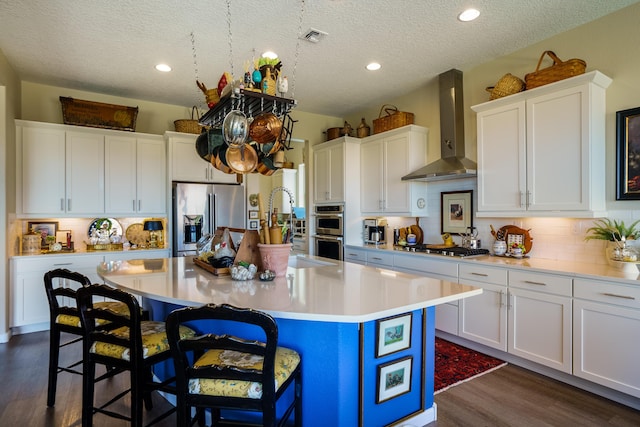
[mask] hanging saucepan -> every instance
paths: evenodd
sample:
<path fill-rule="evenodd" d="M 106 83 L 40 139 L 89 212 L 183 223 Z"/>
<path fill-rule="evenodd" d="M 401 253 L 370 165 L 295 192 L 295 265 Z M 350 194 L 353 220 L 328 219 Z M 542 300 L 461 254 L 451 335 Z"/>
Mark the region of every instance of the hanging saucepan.
<path fill-rule="evenodd" d="M 258 163 L 258 156 L 256 151 L 250 144 L 245 144 L 239 147 L 229 147 L 226 152 L 226 160 L 228 165 L 235 173 L 242 174 L 251 173 L 256 167 Z"/>
<path fill-rule="evenodd" d="M 214 149 L 215 148 L 223 144 L 224 142 L 221 129 L 211 129 L 203 131 L 197 138 L 196 141 L 196 150 L 199 156 L 203 159 L 209 162 L 211 161 L 211 157 Z"/>
<path fill-rule="evenodd" d="M 225 117 L 223 123 L 223 136 L 225 141 L 230 146 L 238 146 L 244 144 L 247 139 L 248 133 L 248 124 L 247 119 L 244 113 L 238 110 L 231 110 Z"/>
<path fill-rule="evenodd" d="M 273 165 L 272 160 L 268 157 L 264 157 L 258 164 L 256 168 L 257 172 L 263 175 L 268 176 L 272 175 L 276 170 Z"/>
<path fill-rule="evenodd" d="M 249 135 L 252 139 L 258 143 L 263 144 L 271 142 L 275 140 L 279 137 L 282 127 L 282 121 L 272 113 L 262 113 L 254 118 L 254 119 L 250 126 Z"/>
<path fill-rule="evenodd" d="M 228 148 L 227 144 L 223 144 L 214 149 L 214 153 L 211 161 L 215 168 L 225 173 L 229 174 L 234 173 L 228 165 L 226 159 L 226 152 Z"/>

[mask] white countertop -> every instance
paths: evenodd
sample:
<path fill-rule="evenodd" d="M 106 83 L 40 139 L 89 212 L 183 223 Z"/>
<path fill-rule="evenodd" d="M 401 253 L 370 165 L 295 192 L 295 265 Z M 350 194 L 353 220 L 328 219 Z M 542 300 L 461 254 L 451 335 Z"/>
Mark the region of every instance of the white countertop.
<path fill-rule="evenodd" d="M 417 253 L 394 249 L 393 245 L 347 245 L 344 247 L 361 248 L 370 251 L 379 251 L 416 257 L 417 261 L 422 257 L 429 257 L 433 259 L 440 259 L 449 260 L 453 262 L 476 263 L 492 266 L 558 274 L 563 274 L 574 277 L 600 280 L 604 279 L 608 281 L 633 285 L 640 285 L 640 273 L 634 263 L 618 263 L 624 268 L 616 268 L 609 265 L 561 260 L 555 260 L 531 257 L 519 259 L 508 257 L 502 257 L 490 255 L 467 257 L 451 257 L 422 253 Z"/>
<path fill-rule="evenodd" d="M 210 303 L 226 303 L 242 307 L 248 307 L 267 312 L 277 318 L 316 321 L 351 323 L 365 322 L 391 316 L 480 294 L 482 290 L 478 288 L 435 279 L 310 256 L 291 256 L 286 277 L 277 278 L 270 282 L 263 282 L 257 279 L 246 281 L 233 281 L 230 276 L 216 276 L 194 264 L 192 258 L 185 257 L 162 259 L 107 262 L 98 267 L 98 273 L 107 283 L 144 297 L 178 305 L 195 306 Z"/>

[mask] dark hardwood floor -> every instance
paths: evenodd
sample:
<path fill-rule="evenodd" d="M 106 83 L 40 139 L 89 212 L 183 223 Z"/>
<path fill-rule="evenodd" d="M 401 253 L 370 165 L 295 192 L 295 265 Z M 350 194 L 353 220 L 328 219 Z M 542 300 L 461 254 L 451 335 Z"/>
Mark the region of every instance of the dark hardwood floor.
<path fill-rule="evenodd" d="M 438 406 L 438 420 L 427 427 L 478 426 L 621 426 L 640 426 L 640 412 L 589 393 L 512 365 L 502 368 L 438 394 L 435 399 Z M 59 377 L 56 405 L 53 409 L 46 407 L 48 350 L 48 331 L 15 336 L 6 344 L 0 344 L 0 426 L 54 427 L 81 426 L 81 376 L 62 373 Z M 96 395 L 105 395 L 128 385 L 126 378 L 117 378 L 99 383 Z M 96 414 L 93 421 L 96 427 L 126 427 L 129 423 Z M 171 406 L 160 396 L 154 396 L 154 410 L 144 413 L 147 422 Z M 81 353 L 79 345 L 63 350 L 62 355 L 66 361 L 76 360 Z M 155 425 L 162 427 L 175 425 L 175 414 Z M 118 407 L 126 411 L 127 400 Z"/>

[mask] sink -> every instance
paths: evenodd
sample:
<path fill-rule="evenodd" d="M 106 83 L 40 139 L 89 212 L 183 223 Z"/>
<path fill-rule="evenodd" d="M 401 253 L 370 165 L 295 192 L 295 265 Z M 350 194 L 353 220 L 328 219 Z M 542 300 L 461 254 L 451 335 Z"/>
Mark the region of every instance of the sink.
<path fill-rule="evenodd" d="M 331 262 L 323 261 L 315 259 L 310 259 L 305 257 L 295 256 L 289 256 L 288 266 L 290 267 L 298 269 L 308 268 L 312 268 L 328 266 L 335 266 L 338 264 Z"/>

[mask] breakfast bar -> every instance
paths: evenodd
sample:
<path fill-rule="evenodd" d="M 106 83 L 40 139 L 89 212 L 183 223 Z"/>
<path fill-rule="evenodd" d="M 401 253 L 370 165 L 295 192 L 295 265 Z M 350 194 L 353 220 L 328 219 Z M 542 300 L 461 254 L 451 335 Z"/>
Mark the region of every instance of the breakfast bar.
<path fill-rule="evenodd" d="M 107 283 L 142 297 L 155 319 L 164 319 L 169 312 L 178 307 L 225 303 L 240 307 L 248 307 L 269 313 L 277 320 L 280 345 L 295 349 L 302 357 L 303 426 L 381 426 L 402 422 L 411 425 L 424 425 L 436 419 L 433 396 L 435 315 L 436 305 L 480 294 L 481 288 L 345 262 L 301 255 L 290 257 L 286 276 L 264 282 L 259 280 L 235 281 L 229 276 L 216 276 L 195 264 L 191 258 L 182 257 L 162 259 L 118 261 L 107 262 L 98 266 L 98 273 Z"/>

